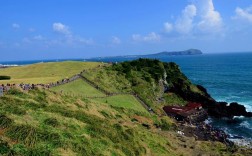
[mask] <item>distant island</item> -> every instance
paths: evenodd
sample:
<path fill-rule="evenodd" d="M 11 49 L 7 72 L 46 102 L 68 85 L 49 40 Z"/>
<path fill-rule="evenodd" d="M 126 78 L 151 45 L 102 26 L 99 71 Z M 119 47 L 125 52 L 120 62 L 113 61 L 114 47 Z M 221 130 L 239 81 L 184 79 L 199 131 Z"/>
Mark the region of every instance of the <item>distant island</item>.
<path fill-rule="evenodd" d="M 140 55 L 138 56 L 147 57 L 162 57 L 166 56 L 181 55 L 199 55 L 203 54 L 201 50 L 195 49 L 187 49 L 189 50 L 180 51 L 176 51 L 168 52 L 166 51 L 153 54 L 144 55 Z"/>
<path fill-rule="evenodd" d="M 169 51 L 171 52 L 165 51 L 161 52 L 152 54 L 140 55 L 133 55 L 117 56 L 111 56 L 101 57 L 97 57 L 89 59 L 86 60 L 93 61 L 98 61 L 96 60 L 102 61 L 100 60 L 106 61 L 115 59 L 120 60 L 120 59 L 125 60 L 130 60 L 140 58 L 159 58 L 171 56 L 175 56 L 190 55 L 199 55 L 203 54 L 201 50 L 195 49 L 187 49 L 189 50 L 179 51 Z"/>

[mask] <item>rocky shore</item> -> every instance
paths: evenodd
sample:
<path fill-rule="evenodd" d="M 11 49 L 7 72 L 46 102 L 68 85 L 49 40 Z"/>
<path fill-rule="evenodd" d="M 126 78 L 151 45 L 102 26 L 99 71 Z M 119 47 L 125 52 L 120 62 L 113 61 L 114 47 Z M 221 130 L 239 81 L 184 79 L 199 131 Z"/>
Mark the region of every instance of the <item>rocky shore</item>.
<path fill-rule="evenodd" d="M 185 84 L 181 83 L 175 83 L 174 87 L 169 90 L 179 95 L 184 99 L 188 101 L 195 102 L 202 104 L 202 106 L 208 113 L 209 117 L 215 118 L 219 120 L 226 118 L 228 122 L 232 123 L 235 122 L 235 116 L 241 116 L 245 117 L 250 118 L 252 117 L 252 112 L 247 112 L 245 106 L 236 102 L 229 103 L 225 102 L 219 102 L 212 98 L 204 87 L 198 84 L 197 87 L 203 94 L 192 92 L 187 85 L 185 88 Z M 252 144 L 251 140 L 249 140 L 240 136 L 233 136 L 225 132 L 220 128 L 214 128 L 211 124 L 207 124 L 203 122 L 198 124 L 180 124 L 179 129 L 183 135 L 191 137 L 195 137 L 197 139 L 202 140 L 215 141 L 219 141 L 228 145 L 229 146 L 233 146 L 234 144 L 240 146 L 244 146 L 248 148 L 252 148 Z"/>

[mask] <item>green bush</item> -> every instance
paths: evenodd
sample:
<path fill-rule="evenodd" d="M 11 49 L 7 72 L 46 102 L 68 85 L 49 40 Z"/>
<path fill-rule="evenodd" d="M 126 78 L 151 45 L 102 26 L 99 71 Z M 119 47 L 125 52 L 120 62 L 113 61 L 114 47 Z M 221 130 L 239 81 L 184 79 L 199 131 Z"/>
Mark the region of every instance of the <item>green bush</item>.
<path fill-rule="evenodd" d="M 49 126 L 55 127 L 59 125 L 59 121 L 58 123 L 57 119 L 53 118 L 48 118 L 44 120 L 44 123 L 47 125 L 51 125 Z"/>
<path fill-rule="evenodd" d="M 29 147 L 34 147 L 38 142 L 43 141 L 49 141 L 55 145 L 55 146 L 59 146 L 62 144 L 60 135 L 57 133 L 53 133 L 48 131 L 44 131 L 36 128 L 29 125 L 13 125 L 9 127 L 6 134 L 12 139 L 16 140 L 23 143 L 25 145 Z"/>
<path fill-rule="evenodd" d="M 5 154 L 6 154 L 10 153 L 11 149 L 10 151 L 10 147 L 7 142 L 2 140 L 1 138 L 0 141 L 0 155 Z"/>
<path fill-rule="evenodd" d="M 11 119 L 4 115 L 0 114 L 0 127 L 3 128 L 7 128 L 13 123 L 12 119 Z"/>
<path fill-rule="evenodd" d="M 0 80 L 10 80 L 12 78 L 9 76 L 1 76 L 0 74 Z"/>

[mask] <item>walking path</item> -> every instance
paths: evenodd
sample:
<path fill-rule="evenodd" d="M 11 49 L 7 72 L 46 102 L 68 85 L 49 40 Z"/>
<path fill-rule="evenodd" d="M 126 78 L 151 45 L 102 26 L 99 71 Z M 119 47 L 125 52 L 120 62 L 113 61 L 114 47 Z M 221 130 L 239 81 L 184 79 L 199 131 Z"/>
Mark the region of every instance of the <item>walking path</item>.
<path fill-rule="evenodd" d="M 110 96 L 121 95 L 131 95 L 135 97 L 136 100 L 137 98 L 137 100 L 148 112 L 153 114 L 154 113 L 155 113 L 152 108 L 147 105 L 144 101 L 144 100 L 139 97 L 136 93 L 121 93 L 123 92 L 116 93 L 112 93 L 105 90 L 101 88 L 96 84 L 88 79 L 84 76 L 83 75 L 83 74 L 78 75 L 85 81 L 92 86 L 102 92 L 108 96 L 106 97 Z"/>
<path fill-rule="evenodd" d="M 44 89 L 48 89 L 54 87 L 55 87 L 69 83 L 74 81 L 78 79 L 81 79 L 86 82 L 93 87 L 105 94 L 105 96 L 94 96 L 90 97 L 88 96 L 85 98 L 104 98 L 117 95 L 130 95 L 134 96 L 137 101 L 150 113 L 155 114 L 155 113 L 152 108 L 145 103 L 144 100 L 135 93 L 124 93 L 120 92 L 114 93 L 108 91 L 100 87 L 95 83 L 84 76 L 82 75 L 86 72 L 84 71 L 83 71 L 79 74 L 77 74 L 71 77 L 72 78 L 63 79 L 54 83 L 42 84 L 23 84 L 23 83 L 16 85 L 18 84 L 14 84 L 0 85 L 1 92 L 1 96 L 3 96 L 3 93 L 6 92 L 12 88 L 20 87 L 22 89 L 26 91 L 34 89 L 38 87 L 40 87 Z"/>

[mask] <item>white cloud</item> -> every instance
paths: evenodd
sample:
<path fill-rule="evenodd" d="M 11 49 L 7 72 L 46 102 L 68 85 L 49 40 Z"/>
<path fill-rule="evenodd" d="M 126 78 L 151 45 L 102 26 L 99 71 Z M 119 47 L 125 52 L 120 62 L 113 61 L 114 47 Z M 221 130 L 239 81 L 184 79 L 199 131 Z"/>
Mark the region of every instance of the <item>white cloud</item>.
<path fill-rule="evenodd" d="M 243 9 L 239 7 L 238 6 L 235 11 L 236 15 L 232 18 L 235 19 L 251 22 L 249 23 L 252 23 L 252 22 L 252 6 L 244 9 Z"/>
<path fill-rule="evenodd" d="M 59 39 L 54 40 L 48 43 L 57 44 L 59 44 L 64 45 L 64 44 L 72 46 L 83 45 L 93 45 L 94 43 L 93 39 L 88 39 L 76 36 L 77 35 L 72 34 L 72 32 L 70 31 L 68 26 L 63 24 L 59 22 L 57 23 L 53 23 L 53 30 L 56 32 L 64 35 L 64 37 Z"/>
<path fill-rule="evenodd" d="M 168 22 L 167 22 L 165 23 L 164 24 L 164 29 L 166 33 L 168 33 L 172 31 L 173 29 L 173 24 Z"/>
<path fill-rule="evenodd" d="M 56 32 L 66 35 L 71 35 L 71 33 L 68 26 L 65 25 L 61 23 L 53 23 L 53 30 Z"/>
<path fill-rule="evenodd" d="M 112 39 L 112 43 L 115 44 L 121 44 L 121 39 L 115 36 L 113 36 Z"/>
<path fill-rule="evenodd" d="M 135 41 L 148 41 L 146 42 L 153 41 L 159 41 L 161 39 L 160 35 L 155 33 L 156 32 L 152 32 L 150 33 L 145 36 L 143 36 L 139 34 L 134 34 L 132 35 L 132 39 Z"/>
<path fill-rule="evenodd" d="M 45 38 L 43 36 L 39 35 L 35 36 L 32 38 L 35 40 L 45 40 Z"/>
<path fill-rule="evenodd" d="M 28 31 L 30 32 L 34 32 L 37 31 L 33 28 L 29 28 Z"/>
<path fill-rule="evenodd" d="M 31 43 L 31 40 L 28 38 L 24 38 L 23 37 L 22 42 L 27 43 Z"/>
<path fill-rule="evenodd" d="M 13 23 L 12 26 L 12 28 L 17 29 L 21 28 L 20 27 L 20 25 L 16 23 Z"/>
<path fill-rule="evenodd" d="M 198 1 L 200 12 L 200 17 L 201 19 L 198 24 L 198 27 L 201 32 L 211 33 L 218 32 L 222 31 L 223 27 L 223 22 L 221 16 L 219 12 L 215 10 L 214 5 L 212 0 L 200 0 Z"/>
<path fill-rule="evenodd" d="M 78 42 L 85 45 L 93 45 L 94 43 L 93 39 L 77 38 L 75 38 L 74 41 L 78 43 Z"/>
<path fill-rule="evenodd" d="M 195 5 L 187 5 L 183 11 L 182 10 L 182 15 L 178 18 L 175 24 L 175 27 L 178 32 L 182 34 L 186 34 L 190 33 L 193 28 L 193 22 L 195 15 L 196 17 L 197 9 Z"/>

